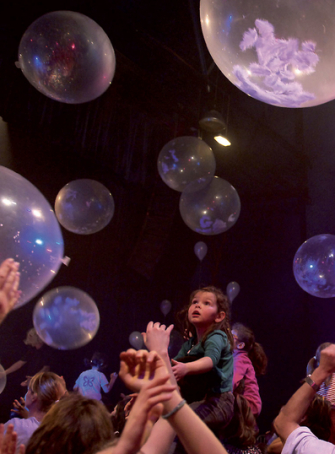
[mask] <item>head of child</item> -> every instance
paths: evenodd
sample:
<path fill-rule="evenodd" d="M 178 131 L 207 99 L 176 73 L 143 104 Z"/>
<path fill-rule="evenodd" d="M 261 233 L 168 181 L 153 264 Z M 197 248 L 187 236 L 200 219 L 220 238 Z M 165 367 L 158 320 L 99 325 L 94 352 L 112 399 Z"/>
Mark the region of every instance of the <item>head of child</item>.
<path fill-rule="evenodd" d="M 232 332 L 234 340 L 234 350 L 244 350 L 248 352 L 252 349 L 255 343 L 255 338 L 254 334 L 252 330 L 246 326 L 240 323 L 234 323 L 232 327 Z"/>
<path fill-rule="evenodd" d="M 26 394 L 25 400 L 27 408 L 34 407 L 40 411 L 46 413 L 53 405 L 57 401 L 66 393 L 66 386 L 63 378 L 52 372 L 39 372 L 33 376 L 29 382 L 28 391 Z"/>
<path fill-rule="evenodd" d="M 232 347 L 233 347 L 233 340 L 230 328 L 229 315 L 229 302 L 227 298 L 220 289 L 213 286 L 209 286 L 196 290 L 190 295 L 190 299 L 187 311 L 186 329 L 194 336 L 195 340 L 204 342 L 209 334 L 215 330 L 220 330 L 225 332 Z"/>
<path fill-rule="evenodd" d="M 107 359 L 105 355 L 99 352 L 95 352 L 92 357 L 93 358 L 89 361 L 89 365 L 90 365 L 92 369 L 99 370 L 101 371 L 107 367 Z"/>

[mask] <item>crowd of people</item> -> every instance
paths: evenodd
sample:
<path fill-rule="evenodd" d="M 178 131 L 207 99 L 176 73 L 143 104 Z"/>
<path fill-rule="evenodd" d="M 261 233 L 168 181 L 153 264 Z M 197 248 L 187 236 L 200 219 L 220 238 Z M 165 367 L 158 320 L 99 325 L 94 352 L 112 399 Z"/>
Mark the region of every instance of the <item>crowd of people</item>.
<path fill-rule="evenodd" d="M 129 390 L 129 395 L 123 397 L 111 414 L 101 400 L 101 391 L 110 392 L 118 374 L 111 374 L 109 381 L 102 371 L 105 364 L 103 355 L 96 353 L 90 361 L 90 367 L 78 377 L 73 390 L 68 390 L 64 379 L 50 370 L 42 370 L 27 379 L 27 392 L 24 399 L 14 403 L 16 416 L 0 427 L 0 454 L 67 454 L 179 454 L 258 454 L 274 452 L 283 454 L 324 453 L 335 453 L 333 412 L 335 360 L 335 344 L 326 343 L 319 346 L 314 357 L 307 365 L 307 376 L 303 384 L 282 408 L 273 422 L 273 436 L 266 442 L 259 440 L 257 422 L 262 406 L 257 376 L 266 373 L 267 357 L 261 345 L 256 342 L 253 330 L 240 323 L 230 324 L 228 299 L 219 288 L 210 286 L 193 291 L 189 302 L 181 312 L 185 341 L 176 357 L 170 359 L 168 348 L 173 327 L 150 322 L 143 336 L 146 349 L 121 351 L 119 376 Z M 0 323 L 4 320 L 19 298 L 19 264 L 8 258 L 0 266 Z"/>

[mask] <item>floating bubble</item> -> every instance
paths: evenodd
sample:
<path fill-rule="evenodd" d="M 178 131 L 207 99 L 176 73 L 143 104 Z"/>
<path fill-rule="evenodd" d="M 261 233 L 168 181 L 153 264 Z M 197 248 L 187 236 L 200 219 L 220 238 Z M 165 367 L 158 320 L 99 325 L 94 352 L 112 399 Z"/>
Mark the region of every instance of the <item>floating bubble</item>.
<path fill-rule="evenodd" d="M 240 214 L 240 200 L 236 189 L 228 182 L 218 177 L 212 178 L 204 178 L 190 183 L 182 193 L 180 199 L 179 207 L 182 218 L 188 227 L 197 232 L 204 235 L 215 235 L 225 232 L 235 224 Z"/>
<path fill-rule="evenodd" d="M 90 18 L 80 13 L 69 11 L 57 11 L 45 14 L 33 22 L 25 32 L 21 39 L 19 47 L 19 61 L 18 65 L 29 82 L 39 91 L 51 99 L 65 103 L 76 104 L 90 101 L 98 97 L 107 90 L 113 78 L 115 70 L 115 54 L 109 38 L 100 26 Z"/>
<path fill-rule="evenodd" d="M 77 288 L 68 286 L 53 289 L 46 293 L 37 303 L 34 309 L 33 316 L 33 323 L 37 333 L 42 340 L 48 345 L 60 350 L 66 350 L 75 349 L 83 346 L 92 340 L 98 331 L 100 320 L 98 308 L 92 298 L 85 292 Z"/>
<path fill-rule="evenodd" d="M 335 296 L 335 236 L 330 234 L 315 235 L 303 243 L 296 252 L 293 263 L 293 270 L 295 278 L 300 287 L 308 293 L 319 298 L 330 298 Z"/>
<path fill-rule="evenodd" d="M 133 331 L 129 336 L 129 342 L 134 348 L 138 350 L 142 348 L 143 344 L 143 337 L 141 333 L 137 331 Z"/>
<path fill-rule="evenodd" d="M 168 300 L 163 300 L 160 305 L 160 309 L 163 315 L 165 316 L 170 312 L 172 305 L 170 301 Z"/>
<path fill-rule="evenodd" d="M 171 188 L 181 192 L 189 183 L 202 177 L 214 176 L 216 165 L 214 155 L 211 148 L 202 140 L 191 136 L 185 136 L 183 137 L 178 137 L 168 142 L 162 149 L 158 158 L 158 171 L 163 181 Z"/>
<path fill-rule="evenodd" d="M 20 289 L 22 293 L 16 307 L 20 307 L 29 301 L 39 293 L 50 283 L 57 273 L 62 263 L 64 248 L 62 233 L 56 217 L 49 203 L 37 188 L 24 178 L 6 167 L 0 166 L 0 263 L 7 258 L 11 258 L 20 263 Z"/>
<path fill-rule="evenodd" d="M 201 262 L 203 260 L 207 253 L 208 248 L 207 247 L 206 243 L 200 241 L 195 244 L 194 249 L 195 254 Z"/>
<path fill-rule="evenodd" d="M 274 2 L 247 0 L 243 1 L 229 0 L 200 0 L 200 12 L 202 31 L 208 49 L 214 61 L 225 76 L 235 85 L 245 93 L 263 102 L 282 107 L 306 107 L 322 104 L 335 98 L 335 74 L 333 68 L 335 53 L 334 43 L 335 37 L 335 24 L 333 4 L 327 0 L 315 2 L 300 0 L 295 1 L 285 0 Z"/>
<path fill-rule="evenodd" d="M 238 283 L 233 281 L 234 282 L 230 282 L 227 286 L 226 291 L 229 302 L 232 303 L 233 301 L 239 293 L 240 291 L 240 287 Z"/>
<path fill-rule="evenodd" d="M 59 192 L 56 198 L 55 205 L 55 213 L 60 224 L 66 229 L 74 233 L 87 235 L 95 233 L 103 229 L 111 220 L 114 214 L 114 202 L 112 194 L 104 185 L 97 181 L 88 179 L 80 179 L 72 181 L 63 187 Z"/>

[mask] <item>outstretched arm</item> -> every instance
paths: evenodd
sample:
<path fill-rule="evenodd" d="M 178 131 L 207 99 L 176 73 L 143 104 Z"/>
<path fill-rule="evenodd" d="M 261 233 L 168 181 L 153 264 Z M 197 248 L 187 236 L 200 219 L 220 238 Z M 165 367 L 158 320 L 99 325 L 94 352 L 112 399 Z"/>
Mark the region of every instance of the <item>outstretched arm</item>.
<path fill-rule="evenodd" d="M 13 364 L 7 369 L 5 371 L 6 375 L 7 375 L 14 372 L 18 370 L 26 364 L 26 361 L 19 360 Z"/>
<path fill-rule="evenodd" d="M 110 375 L 110 382 L 107 384 L 103 386 L 103 391 L 106 393 L 110 392 L 113 387 L 118 375 L 116 372 L 115 372 Z"/>
<path fill-rule="evenodd" d="M 283 441 L 284 443 L 288 437 L 295 429 L 299 427 L 300 423 L 315 395 L 316 391 L 308 384 L 304 383 L 289 400 L 285 406 L 281 410 L 279 414 L 274 421 L 274 426 L 277 433 Z M 332 344 L 321 352 L 321 356 L 320 365 L 315 369 L 311 375 L 311 378 L 316 385 L 320 386 L 323 381 L 331 374 L 335 372 L 335 345 Z"/>

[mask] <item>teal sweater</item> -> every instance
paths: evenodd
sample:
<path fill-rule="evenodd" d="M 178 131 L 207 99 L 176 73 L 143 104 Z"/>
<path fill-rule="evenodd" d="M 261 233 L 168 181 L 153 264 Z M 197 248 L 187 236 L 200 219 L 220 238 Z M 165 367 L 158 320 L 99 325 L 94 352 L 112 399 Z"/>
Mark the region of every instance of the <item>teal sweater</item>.
<path fill-rule="evenodd" d="M 222 330 L 216 330 L 210 333 L 203 346 L 201 342 L 192 347 L 193 342 L 192 338 L 185 342 L 181 348 L 178 354 L 174 359 L 177 361 L 183 357 L 188 356 L 195 356 L 195 360 L 205 357 L 210 357 L 213 362 L 213 368 L 211 372 L 211 382 L 212 384 L 211 391 L 215 393 L 221 393 L 229 391 L 232 391 L 233 369 L 233 356 L 227 335 Z"/>

